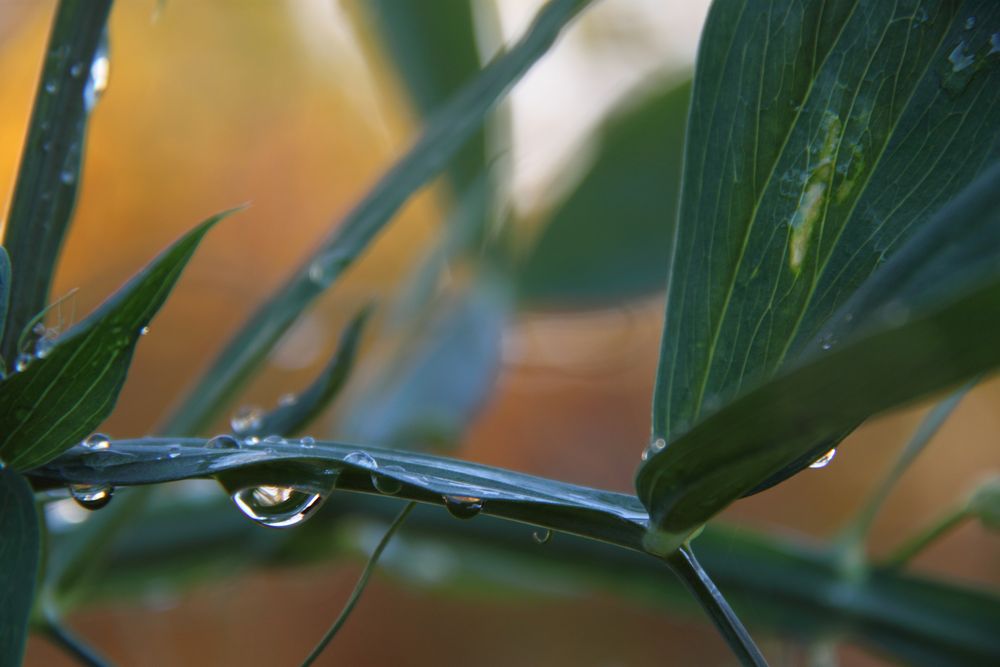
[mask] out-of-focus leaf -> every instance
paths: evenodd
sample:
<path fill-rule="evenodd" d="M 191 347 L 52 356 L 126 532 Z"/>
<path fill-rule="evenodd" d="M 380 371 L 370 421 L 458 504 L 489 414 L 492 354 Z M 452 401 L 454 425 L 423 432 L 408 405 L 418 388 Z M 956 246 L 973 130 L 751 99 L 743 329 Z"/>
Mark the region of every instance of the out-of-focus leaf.
<path fill-rule="evenodd" d="M 337 350 L 332 358 L 309 387 L 290 401 L 278 406 L 263 417 L 258 428 L 249 430 L 246 434 L 265 435 L 275 434 L 284 435 L 293 435 L 308 425 L 319 413 L 323 411 L 338 394 L 346 382 L 352 370 L 363 330 L 371 314 L 371 307 L 366 307 L 353 319 L 344 332 Z"/>
<path fill-rule="evenodd" d="M 215 476 L 224 476 L 228 488 L 246 488 L 254 486 L 290 486 L 308 491 L 327 492 L 335 480 L 336 491 L 354 491 L 372 493 L 391 488 L 394 498 L 444 505 L 455 515 L 467 519 L 482 513 L 611 542 L 629 548 L 639 548 L 647 517 L 636 497 L 555 481 L 493 467 L 436 456 L 332 442 L 306 442 L 277 439 L 232 450 L 205 448 L 206 440 L 190 439 L 145 438 L 112 442 L 111 448 L 97 451 L 77 446 L 32 474 L 37 480 L 58 483 L 98 483 L 127 486 Z"/>
<path fill-rule="evenodd" d="M 499 369 L 501 338 L 510 305 L 507 286 L 496 276 L 486 273 L 463 293 L 446 300 L 420 324 L 414 334 L 383 366 L 378 374 L 357 399 L 347 406 L 339 430 L 347 440 L 382 446 L 412 448 L 424 445 L 452 445 L 461 436 L 490 394 Z"/>
<path fill-rule="evenodd" d="M 761 481 L 819 456 L 814 445 L 876 413 L 954 385 L 1000 365 L 1000 352 L 994 333 L 1000 329 L 1000 161 L 940 211 L 847 301 L 800 357 L 771 378 L 712 411 L 688 431 L 679 434 L 662 449 L 653 447 L 638 473 L 637 487 L 655 526 L 674 534 L 691 530 Z"/>
<path fill-rule="evenodd" d="M 99 69 L 107 65 L 106 56 L 100 55 L 101 44 L 112 0 L 62 0 L 57 8 L 37 92 L 5 232 L 4 243 L 12 259 L 14 288 L 0 353 L 10 361 L 18 354 L 17 343 L 22 329 L 46 304 L 53 272 L 76 200 L 87 120 L 95 99 L 106 82 L 106 71 L 93 73 L 105 79 L 95 83 L 91 70 L 93 62 Z"/>
<path fill-rule="evenodd" d="M 11 268 L 8 254 L 4 248 L 0 245 L 0 338 L 2 338 L 8 314 L 11 282 Z"/>
<path fill-rule="evenodd" d="M 92 432 L 112 411 L 127 374 L 135 347 L 144 329 L 163 304 L 204 234 L 228 212 L 213 217 L 197 226 L 165 251 L 84 320 L 60 337 L 44 357 L 34 359 L 25 370 L 8 376 L 0 385 L 0 457 L 13 467 L 24 470 L 43 464 Z"/>
<path fill-rule="evenodd" d="M 970 513 L 981 521 L 983 525 L 992 530 L 1000 531 L 1000 476 L 994 476 L 977 487 L 970 497 L 967 505 Z"/>
<path fill-rule="evenodd" d="M 713 4 L 701 41 L 688 126 L 683 182 L 653 414 L 653 439 L 670 443 L 728 401 L 771 376 L 798 357 L 858 286 L 1000 153 L 997 128 L 1000 100 L 1000 58 L 990 44 L 1000 27 L 1000 4 L 985 1 L 881 3 L 746 0 Z M 731 486 L 726 478 L 752 454 L 719 441 L 703 446 L 701 456 L 724 447 L 728 462 L 697 482 L 707 494 L 713 485 Z M 847 431 L 856 424 L 819 416 L 804 429 L 826 442 L 795 445 L 803 453 L 844 434 L 827 429 L 835 422 Z M 806 403 L 801 396 L 788 395 L 782 401 Z M 689 449 L 684 461 L 693 465 L 698 457 Z M 895 384 L 908 384 L 907 375 L 898 375 Z M 780 455 L 768 467 L 778 473 Z M 820 402 L 808 409 L 826 411 Z"/>
<path fill-rule="evenodd" d="M 603 306 L 665 289 L 669 265 L 669 246 L 673 233 L 680 183 L 685 126 L 691 89 L 690 81 L 672 82 L 618 112 L 598 131 L 593 164 L 574 189 L 556 206 L 539 239 L 518 270 L 519 299 L 530 307 Z"/>
<path fill-rule="evenodd" d="M 9 468 L 0 469 L 0 598 L 3 602 L 0 606 L 0 664 L 13 666 L 21 664 L 40 560 L 40 535 L 39 524 L 32 490 L 26 479 Z"/>
<path fill-rule="evenodd" d="M 380 181 L 289 280 L 258 309 L 230 341 L 161 431 L 186 435 L 201 431 L 250 375 L 281 335 L 307 306 L 333 282 L 357 257 L 410 196 L 446 168 L 450 160 L 481 125 L 490 109 L 551 46 L 567 23 L 588 4 L 590 0 L 550 0 L 539 13 L 521 40 L 489 64 L 429 120 L 424 133 L 408 152 Z"/>
<path fill-rule="evenodd" d="M 418 111 L 424 118 L 429 118 L 454 94 L 475 77 L 481 66 L 477 45 L 472 3 L 468 0 L 439 0 L 430 12 L 423 0 L 365 0 L 359 4 L 382 38 L 381 43 L 391 56 L 404 84 Z M 468 188 L 486 163 L 486 134 L 480 127 L 453 159 L 448 175 L 456 191 L 463 192 Z"/>

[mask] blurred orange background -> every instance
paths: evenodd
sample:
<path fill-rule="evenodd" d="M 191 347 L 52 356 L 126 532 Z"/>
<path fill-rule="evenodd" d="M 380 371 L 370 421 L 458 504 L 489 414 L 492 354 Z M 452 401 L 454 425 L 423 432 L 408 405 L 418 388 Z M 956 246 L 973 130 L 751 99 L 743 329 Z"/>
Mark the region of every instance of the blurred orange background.
<path fill-rule="evenodd" d="M 388 61 L 357 45 L 337 2 L 214 2 L 121 0 L 111 13 L 111 83 L 91 119 L 81 194 L 52 295 L 80 289 L 60 310 L 64 320 L 82 317 L 161 249 L 202 218 L 246 201 L 252 206 L 212 231 L 140 345 L 124 393 L 103 430 L 124 438 L 149 433 L 252 309 L 279 283 L 408 145 L 418 125 Z M 595 313 L 521 313 L 505 337 L 505 364 L 495 393 L 456 455 L 481 462 L 628 493 L 649 428 L 649 410 L 662 316 L 662 297 Z M 611 596 L 582 600 L 455 599 L 377 578 L 321 664 L 634 665 L 724 665 L 736 663 L 712 628 L 697 619 L 672 619 Z M 70 624 L 120 665 L 297 664 L 335 616 L 362 566 L 356 562 L 332 562 L 319 567 L 252 574 L 186 592 L 165 607 L 154 601 L 81 609 Z M 414 197 L 378 242 L 294 329 L 296 353 L 269 365 L 247 390 L 246 402 L 272 406 L 279 396 L 305 384 L 333 351 L 344 323 L 371 297 L 386 302 L 433 242 L 449 195 L 431 188 Z M 785 534 L 828 536 L 850 517 L 915 427 L 926 405 L 875 420 L 850 438 L 830 467 L 806 472 L 725 512 L 724 520 Z M 957 502 L 998 464 L 1000 381 L 991 380 L 972 392 L 900 483 L 875 525 L 871 551 L 883 554 Z M 55 3 L 6 1 L 0 13 L 0 181 L 12 189 Z M 971 522 L 920 556 L 915 569 L 1000 588 L 1000 540 Z M 568 32 L 584 44 L 649 43 L 651 29 L 633 21 L 609 22 L 608 17 L 635 11 L 626 0 L 606 0 L 599 16 L 584 16 Z M 529 206 L 546 191 L 551 172 L 531 165 L 551 159 L 542 134 L 526 135 L 533 143 L 519 186 Z M 594 118 L 573 119 L 573 95 L 587 94 L 580 82 L 554 112 L 535 96 L 516 99 L 515 112 L 586 127 Z M 44 641 L 31 639 L 27 665 L 73 664 Z M 671 50 L 649 47 L 677 70 L 693 60 L 694 41 Z M 804 655 L 764 637 L 764 650 L 803 665 Z M 839 654 L 843 665 L 883 664 L 849 646 Z M 695 3 L 684 25 L 700 25 L 705 3 Z M 676 15 L 650 10 L 668 35 Z M 565 141 L 551 151 L 571 156 L 575 145 Z M 537 3 L 525 1 L 514 13 L 529 15 Z M 537 68 L 562 66 L 548 57 Z"/>

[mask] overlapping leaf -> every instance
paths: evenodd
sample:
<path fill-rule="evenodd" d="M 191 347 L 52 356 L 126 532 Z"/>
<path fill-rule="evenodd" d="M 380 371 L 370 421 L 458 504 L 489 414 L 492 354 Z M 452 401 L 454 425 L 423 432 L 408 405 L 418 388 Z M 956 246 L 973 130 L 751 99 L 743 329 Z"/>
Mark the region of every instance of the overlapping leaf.
<path fill-rule="evenodd" d="M 0 599 L 4 600 L 0 607 L 0 664 L 12 666 L 21 664 L 33 601 L 40 556 L 40 528 L 32 490 L 26 479 L 11 469 L 0 469 Z"/>
<path fill-rule="evenodd" d="M 134 350 L 143 330 L 163 304 L 190 257 L 209 228 L 228 213 L 223 213 L 202 223 L 166 250 L 89 316 L 64 334 L 44 357 L 34 359 L 24 371 L 10 375 L 0 385 L 0 458 L 21 471 L 37 466 L 56 456 L 91 432 L 111 413 L 126 377 Z"/>

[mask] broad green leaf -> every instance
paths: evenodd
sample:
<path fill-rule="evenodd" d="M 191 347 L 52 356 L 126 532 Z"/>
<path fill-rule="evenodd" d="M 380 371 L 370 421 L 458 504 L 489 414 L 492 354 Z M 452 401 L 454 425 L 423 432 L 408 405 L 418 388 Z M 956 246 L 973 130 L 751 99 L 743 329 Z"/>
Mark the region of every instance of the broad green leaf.
<path fill-rule="evenodd" d="M 1000 58 L 991 44 L 1000 29 L 1000 5 L 994 2 L 818 2 L 748 0 L 713 4 L 701 39 L 688 128 L 683 182 L 653 414 L 653 438 L 671 442 L 746 389 L 766 379 L 797 358 L 859 285 L 927 222 L 928 218 L 999 155 L 997 124 L 1000 104 Z M 844 435 L 823 431 L 824 438 Z"/>
<path fill-rule="evenodd" d="M 332 442 L 304 443 L 300 441 L 275 439 L 230 450 L 204 447 L 206 440 L 192 439 L 148 438 L 113 442 L 109 449 L 94 451 L 76 446 L 46 466 L 32 471 L 33 476 L 61 483 L 101 483 L 123 486 L 158 483 L 183 479 L 222 476 L 228 488 L 286 485 L 317 492 L 327 492 L 333 479 L 337 490 L 379 493 L 375 485 L 396 490 L 392 497 L 449 506 L 457 513 L 471 517 L 479 513 L 530 523 L 560 531 L 579 534 L 631 548 L 639 548 L 648 517 L 635 497 L 556 481 L 492 467 L 437 456 Z"/>
<path fill-rule="evenodd" d="M 662 448 L 652 447 L 637 476 L 637 488 L 655 526 L 674 534 L 688 532 L 764 479 L 820 456 L 815 445 L 877 413 L 957 384 L 1000 364 L 1000 347 L 996 346 L 995 332 L 1000 329 L 1000 161 L 939 212 L 844 304 L 800 357 L 777 374 L 716 409 Z"/>
<path fill-rule="evenodd" d="M 430 12 L 423 0 L 365 0 L 360 7 L 377 31 L 420 115 L 428 119 L 478 73 L 480 69 L 472 2 L 468 0 L 440 0 Z M 456 192 L 465 192 L 486 163 L 486 134 L 480 127 L 452 160 L 448 175 Z"/>
<path fill-rule="evenodd" d="M 354 366 L 355 358 L 363 330 L 371 314 L 373 308 L 367 306 L 350 322 L 343 334 L 339 345 L 334 355 L 318 376 L 305 391 L 264 415 L 258 428 L 249 430 L 243 435 L 293 435 L 305 427 L 328 406 L 340 392 L 347 380 Z"/>
<path fill-rule="evenodd" d="M 595 155 L 591 167 L 564 200 L 557 204 L 538 241 L 518 270 L 519 299 L 529 307 L 604 306 L 664 289 L 669 267 L 669 247 L 679 191 L 685 127 L 691 88 L 690 81 L 672 82 L 619 110 L 597 131 Z"/>
<path fill-rule="evenodd" d="M 590 0 L 551 0 L 541 10 L 521 40 L 489 64 L 430 119 L 423 134 L 408 152 L 380 181 L 289 280 L 266 301 L 233 337 L 162 430 L 169 433 L 188 434 L 200 432 L 250 375 L 281 335 L 307 306 L 327 288 L 362 252 L 412 194 L 425 185 L 448 165 L 451 159 L 482 124 L 488 112 L 551 46 L 567 23 L 588 4 Z"/>
<path fill-rule="evenodd" d="M 4 602 L 0 607 L 0 664 L 13 666 L 20 665 L 23 656 L 30 612 L 32 608 L 41 552 L 39 523 L 32 490 L 26 479 L 9 468 L 1 468 L 0 473 L 0 598 Z"/>
<path fill-rule="evenodd" d="M 228 212 L 213 217 L 200 224 L 165 251 L 85 319 L 62 335 L 44 357 L 34 359 L 24 371 L 10 375 L 0 385 L 0 457 L 16 469 L 24 470 L 43 464 L 91 433 L 112 411 L 127 374 L 135 347 L 143 331 L 163 304 L 204 234 Z"/>
<path fill-rule="evenodd" d="M 11 268 L 8 254 L 4 248 L 0 245 L 0 338 L 2 338 L 7 317 L 9 306 L 11 282 Z"/>
<path fill-rule="evenodd" d="M 348 440 L 381 446 L 405 448 L 455 444 L 491 394 L 501 361 L 501 337 L 510 307 L 509 289 L 498 276 L 486 273 L 462 293 L 445 299 L 419 323 L 412 335 L 378 370 L 377 374 L 357 398 L 346 407 L 338 432 Z"/>
<path fill-rule="evenodd" d="M 7 360 L 13 360 L 18 352 L 16 345 L 23 327 L 46 306 L 52 276 L 65 233 L 68 228 L 78 189 L 87 119 L 97 96 L 106 83 L 107 59 L 101 45 L 112 0 L 61 0 L 56 12 L 21 160 L 19 172 L 7 221 L 4 242 L 13 263 L 13 288 L 7 325 L 0 352 Z"/>

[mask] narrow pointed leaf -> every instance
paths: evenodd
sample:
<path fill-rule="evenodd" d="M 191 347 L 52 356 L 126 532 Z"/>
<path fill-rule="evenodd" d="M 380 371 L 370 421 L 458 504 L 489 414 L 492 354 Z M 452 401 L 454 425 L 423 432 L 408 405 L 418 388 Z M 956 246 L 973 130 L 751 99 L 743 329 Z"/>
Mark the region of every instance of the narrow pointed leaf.
<path fill-rule="evenodd" d="M 30 613 L 32 608 L 40 558 L 40 529 L 32 490 L 26 479 L 11 469 L 0 469 L 0 599 L 3 603 L 0 607 L 0 664 L 13 666 L 20 665 L 24 651 Z"/>
<path fill-rule="evenodd" d="M 551 0 L 541 10 L 521 40 L 493 61 L 430 119 L 423 134 L 408 152 L 378 183 L 294 275 L 259 308 L 229 342 L 162 431 L 187 434 L 200 432 L 229 400 L 300 313 L 350 266 L 399 209 L 413 194 L 446 168 L 450 160 L 483 123 L 489 111 L 551 46 L 564 28 L 590 0 Z"/>
<path fill-rule="evenodd" d="M 670 442 L 741 391 L 771 377 L 803 351 L 858 286 L 926 223 L 931 213 L 948 201 L 1000 154 L 997 125 L 1000 114 L 1000 57 L 990 42 L 1000 30 L 1000 5 L 989 1 L 888 3 L 748 0 L 713 4 L 700 45 L 687 138 L 685 169 L 653 416 L 653 436 Z"/>
<path fill-rule="evenodd" d="M 352 320 L 343 333 L 340 343 L 333 357 L 309 387 L 287 404 L 279 406 L 265 415 L 261 420 L 259 428 L 247 433 L 264 436 L 274 434 L 285 436 L 293 435 L 303 429 L 333 401 L 345 384 L 354 366 L 355 358 L 363 330 L 372 312 L 371 307 L 366 307 Z"/>
<path fill-rule="evenodd" d="M 17 354 L 16 346 L 22 328 L 47 305 L 51 280 L 62 243 L 72 215 L 80 180 L 82 156 L 88 117 L 95 93 L 89 75 L 104 34 L 112 0 L 62 0 L 57 8 L 36 95 L 3 241 L 12 259 L 14 288 L 11 300 L 9 318 L 0 350 L 4 357 L 12 360 Z"/>
<path fill-rule="evenodd" d="M 11 286 L 11 268 L 8 254 L 4 248 L 0 245 L 0 338 L 2 338 L 8 314 Z"/>
<path fill-rule="evenodd" d="M 610 305 L 665 289 L 669 266 L 669 250 L 679 193 L 684 137 L 691 86 L 688 80 L 678 83 L 674 82 L 619 110 L 599 129 L 593 165 L 553 212 L 534 247 L 518 269 L 518 297 L 526 307 L 590 307 Z"/>
<path fill-rule="evenodd" d="M 478 513 L 527 522 L 557 530 L 584 535 L 630 548 L 639 548 L 647 517 L 635 496 L 589 488 L 492 467 L 437 456 L 332 442 L 303 443 L 296 440 L 245 445 L 236 451 L 204 448 L 206 440 L 192 439 L 146 438 L 113 442 L 110 449 L 94 451 L 81 447 L 73 448 L 48 465 L 32 472 L 33 476 L 60 483 L 106 483 L 118 486 L 149 484 L 199 477 L 224 476 L 228 488 L 267 485 L 286 485 L 326 492 L 335 477 L 337 491 L 378 492 L 373 481 L 380 479 L 399 488 L 393 497 L 443 505 L 449 497 L 471 516 Z"/>
<path fill-rule="evenodd" d="M 10 375 L 0 385 L 0 457 L 13 467 L 23 470 L 38 466 L 56 456 L 93 431 L 112 411 L 127 374 L 135 347 L 143 331 L 163 304 L 197 246 L 209 228 L 228 213 L 223 213 L 203 222 L 165 251 L 85 319 L 61 336 L 44 358 L 36 358 L 24 371 Z"/>
<path fill-rule="evenodd" d="M 877 413 L 952 386 L 1000 365 L 1000 346 L 996 345 L 996 331 L 1000 330 L 1000 161 L 941 210 L 846 302 L 796 362 L 709 414 L 688 431 L 680 434 L 641 466 L 637 479 L 638 494 L 650 511 L 653 524 L 674 534 L 692 530 L 763 479 L 820 455 L 815 445 Z"/>

